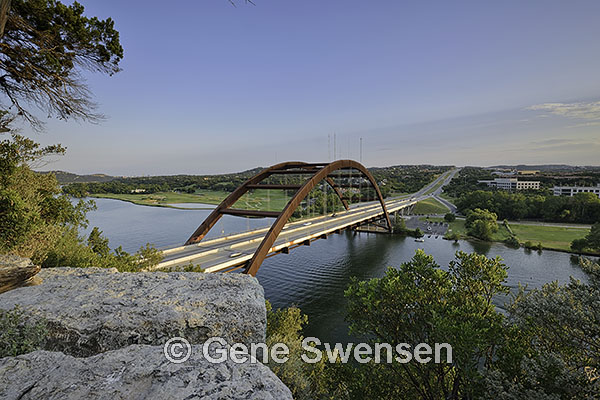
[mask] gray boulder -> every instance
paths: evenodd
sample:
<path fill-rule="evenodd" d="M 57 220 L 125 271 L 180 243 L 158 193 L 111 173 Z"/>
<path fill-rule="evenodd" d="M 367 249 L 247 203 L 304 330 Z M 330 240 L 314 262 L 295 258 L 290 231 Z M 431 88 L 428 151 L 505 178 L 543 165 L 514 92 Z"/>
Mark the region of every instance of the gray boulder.
<path fill-rule="evenodd" d="M 107 352 L 88 358 L 77 358 L 57 352 L 37 351 L 25 355 L 0 359 L 0 398 L 17 399 L 111 399 L 259 399 L 293 399 L 289 389 L 266 367 L 259 363 L 253 364 L 248 361 L 241 364 L 235 364 L 231 360 L 218 364 L 210 364 L 202 355 L 201 346 L 192 346 L 192 355 L 185 363 L 173 364 L 165 359 L 162 346 L 133 345 L 122 349 Z"/>
<path fill-rule="evenodd" d="M 44 347 L 48 350 L 59 351 L 79 357 L 88 356 L 134 344 L 163 345 L 170 337 L 181 336 L 193 344 L 203 343 L 209 337 L 221 337 L 229 343 L 261 343 L 265 341 L 266 314 L 263 289 L 255 278 L 242 274 L 210 274 L 178 272 L 165 273 L 159 272 L 119 273 L 114 269 L 51 268 L 42 270 L 38 275 L 42 280 L 41 285 L 19 288 L 0 294 L 0 309 L 9 310 L 18 305 L 27 317 L 36 320 L 45 319 L 49 329 L 48 341 Z"/>

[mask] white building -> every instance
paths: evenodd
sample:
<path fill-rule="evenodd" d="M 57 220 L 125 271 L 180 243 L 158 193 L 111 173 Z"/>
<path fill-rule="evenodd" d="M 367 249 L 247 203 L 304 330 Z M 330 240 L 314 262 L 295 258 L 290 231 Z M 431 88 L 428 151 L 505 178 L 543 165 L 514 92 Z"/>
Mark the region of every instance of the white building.
<path fill-rule="evenodd" d="M 540 186 L 540 181 L 520 181 L 516 178 L 496 178 L 493 180 L 479 180 L 478 183 L 485 183 L 489 187 L 494 187 L 499 189 L 508 190 L 527 190 L 525 189 L 539 190 Z"/>
<path fill-rule="evenodd" d="M 553 189 L 553 193 L 555 196 L 559 196 L 563 195 L 572 196 L 578 193 L 595 193 L 600 199 L 600 183 L 596 186 L 555 186 Z"/>

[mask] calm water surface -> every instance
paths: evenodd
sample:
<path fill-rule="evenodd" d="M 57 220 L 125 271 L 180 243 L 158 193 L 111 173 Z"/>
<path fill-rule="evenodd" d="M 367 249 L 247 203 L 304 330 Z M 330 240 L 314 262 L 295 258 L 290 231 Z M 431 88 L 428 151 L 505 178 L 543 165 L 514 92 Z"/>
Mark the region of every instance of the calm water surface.
<path fill-rule="evenodd" d="M 344 341 L 348 339 L 345 318 L 345 302 L 343 294 L 352 276 L 364 279 L 382 276 L 389 266 L 398 266 L 412 257 L 417 249 L 422 249 L 435 257 L 436 262 L 445 268 L 453 258 L 456 251 L 475 252 L 491 257 L 500 256 L 510 268 L 508 274 L 508 284 L 515 292 L 520 284 L 533 288 L 554 280 L 564 283 L 568 282 L 570 276 L 583 280 L 586 276 L 569 254 L 550 251 L 541 252 L 509 248 L 501 244 L 462 241 L 457 244 L 442 239 L 426 238 L 424 243 L 419 243 L 410 238 L 364 233 L 345 232 L 296 249 L 288 255 L 279 255 L 265 260 L 257 276 L 265 291 L 265 295 L 275 307 L 297 306 L 309 316 L 309 325 L 304 332 L 306 336 L 315 336 L 326 342 Z M 116 200 L 104 199 L 95 199 L 98 209 L 88 214 L 90 228 L 97 225 L 110 240 L 111 247 L 121 246 L 128 251 L 134 251 L 147 242 L 154 244 L 158 248 L 182 244 L 211 211 L 209 210 L 183 210 L 155 207 L 140 206 Z M 225 215 L 207 237 L 211 237 L 268 226 L 272 219 L 248 219 Z M 500 308 L 505 299 L 497 299 L 497 304 Z"/>

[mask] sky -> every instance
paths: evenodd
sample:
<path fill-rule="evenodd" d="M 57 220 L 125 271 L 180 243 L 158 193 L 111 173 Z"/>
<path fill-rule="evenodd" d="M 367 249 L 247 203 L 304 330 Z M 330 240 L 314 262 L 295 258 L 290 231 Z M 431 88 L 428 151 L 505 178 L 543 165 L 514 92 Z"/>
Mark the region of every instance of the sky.
<path fill-rule="evenodd" d="M 102 113 L 108 117 L 99 124 L 49 120 L 41 134 L 23 125 L 22 132 L 45 144 L 61 143 L 69 149 L 65 156 L 53 160 L 44 169 L 117 175 L 202 174 L 234 172 L 288 160 L 323 162 L 334 158 L 333 134 L 336 138 L 335 158 L 360 158 L 359 143 L 363 141 L 362 162 L 368 166 L 411 164 L 477 165 L 562 163 L 578 165 L 600 165 L 600 0 L 409 1 L 387 0 L 254 0 L 254 6 L 239 0 L 236 8 L 226 0 L 187 1 L 81 0 L 88 16 L 111 17 L 120 35 L 125 55 L 117 75 L 84 74 Z"/>

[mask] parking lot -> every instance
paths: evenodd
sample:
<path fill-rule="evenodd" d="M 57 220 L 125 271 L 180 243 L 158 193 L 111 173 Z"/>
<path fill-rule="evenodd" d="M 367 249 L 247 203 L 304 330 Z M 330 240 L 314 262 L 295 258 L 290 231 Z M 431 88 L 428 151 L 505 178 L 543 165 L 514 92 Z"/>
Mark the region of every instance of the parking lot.
<path fill-rule="evenodd" d="M 426 216 L 410 216 L 405 218 L 406 227 L 409 229 L 414 229 L 418 228 L 427 236 L 444 236 L 448 228 L 448 223 L 444 222 L 435 222 L 426 220 Z"/>

